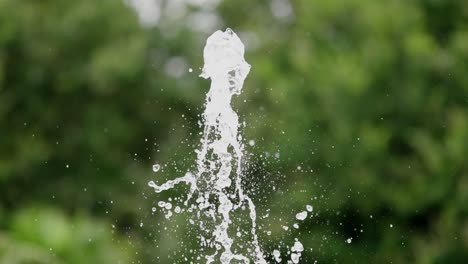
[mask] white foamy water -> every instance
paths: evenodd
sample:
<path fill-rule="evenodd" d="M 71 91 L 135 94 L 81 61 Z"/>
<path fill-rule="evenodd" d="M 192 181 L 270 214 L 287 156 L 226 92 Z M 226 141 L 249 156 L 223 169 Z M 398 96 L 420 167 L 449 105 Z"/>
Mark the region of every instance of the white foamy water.
<path fill-rule="evenodd" d="M 220 263 L 227 264 L 234 260 L 250 264 L 250 260 L 262 264 L 267 263 L 259 244 L 257 235 L 256 212 L 254 203 L 244 191 L 241 181 L 242 177 L 243 145 L 239 131 L 239 120 L 238 116 L 231 106 L 232 97 L 241 93 L 244 81 L 250 70 L 250 66 L 244 59 L 244 44 L 230 28 L 223 32 L 218 30 L 208 38 L 204 51 L 204 65 L 201 77 L 211 80 L 211 85 L 206 99 L 205 110 L 202 116 L 204 129 L 200 147 L 197 151 L 197 171 L 193 173 L 188 172 L 183 176 L 159 185 L 152 181 L 147 184 L 158 193 L 174 188 L 175 184 L 184 183 L 191 185 L 185 205 L 193 202 L 197 205 L 190 208 L 196 208 L 198 217 L 205 215 L 212 221 L 212 225 L 208 224 L 201 220 L 196 224 L 211 237 L 205 237 L 201 236 L 202 244 L 215 252 L 206 256 L 206 263 Z M 234 211 L 246 208 L 250 222 L 250 242 L 252 249 L 250 255 L 244 255 L 233 251 L 234 239 L 229 236 L 229 228 L 233 221 L 230 216 Z"/>
<path fill-rule="evenodd" d="M 302 253 L 304 249 L 304 248 L 301 242 L 297 241 L 296 241 L 291 249 L 291 262 L 294 263 L 299 263 Z"/>
<path fill-rule="evenodd" d="M 279 251 L 275 249 L 274 251 L 273 249 L 273 254 L 272 252 L 274 258 L 277 263 L 280 263 L 282 261 L 281 256 L 281 255 L 280 251 Z"/>
<path fill-rule="evenodd" d="M 302 221 L 306 219 L 307 215 L 307 211 L 304 211 L 296 214 L 296 219 L 300 220 Z"/>

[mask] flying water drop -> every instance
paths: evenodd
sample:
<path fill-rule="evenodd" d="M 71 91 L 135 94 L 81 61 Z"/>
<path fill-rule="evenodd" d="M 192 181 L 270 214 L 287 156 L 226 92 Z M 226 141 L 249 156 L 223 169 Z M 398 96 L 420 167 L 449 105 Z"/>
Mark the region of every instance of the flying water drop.
<path fill-rule="evenodd" d="M 158 164 L 154 164 L 152 167 L 153 171 L 155 172 L 159 172 L 159 171 L 161 168 L 162 167 Z"/>

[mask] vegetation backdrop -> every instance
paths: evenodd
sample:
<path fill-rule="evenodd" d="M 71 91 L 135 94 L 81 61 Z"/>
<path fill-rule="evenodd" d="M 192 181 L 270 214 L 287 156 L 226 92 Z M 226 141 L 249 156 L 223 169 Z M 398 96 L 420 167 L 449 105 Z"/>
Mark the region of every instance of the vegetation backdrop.
<path fill-rule="evenodd" d="M 250 160 L 246 180 L 261 215 L 271 216 L 259 219 L 261 243 L 268 254 L 278 245 L 288 246 L 297 237 L 305 244 L 304 263 L 416 263 L 462 263 L 468 256 L 468 1 L 458 0 L 331 0 L 327 1 L 295 0 L 252 1 L 180 0 L 175 1 L 57 0 L 0 0 L 0 263 L 185 263 L 196 260 L 190 250 L 196 247 L 183 214 L 166 221 L 161 211 L 151 212 L 157 202 L 178 195 L 173 193 L 156 195 L 147 185 L 148 181 L 175 178 L 193 165 L 200 129 L 198 123 L 209 81 L 198 78 L 206 38 L 215 30 L 230 27 L 237 32 L 247 47 L 246 59 L 252 66 L 241 96 L 235 99 L 235 107 L 246 124 L 243 130 L 246 140 L 253 140 L 254 146 L 246 145 Z M 314 206 L 314 215 L 305 221 L 298 230 L 284 231 L 281 226 L 294 220 L 294 215 L 309 204 Z M 165 165 L 161 173 L 153 173 L 150 166 L 155 163 Z"/>

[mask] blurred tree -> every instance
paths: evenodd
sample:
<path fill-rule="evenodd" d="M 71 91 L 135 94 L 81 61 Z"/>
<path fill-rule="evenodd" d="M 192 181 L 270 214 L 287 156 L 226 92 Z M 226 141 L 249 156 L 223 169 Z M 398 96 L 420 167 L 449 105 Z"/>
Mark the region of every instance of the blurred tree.
<path fill-rule="evenodd" d="M 0 7 L 0 176 L 1 206 L 5 215 L 1 219 L 1 226 L 7 229 L 3 236 L 2 250 L 6 250 L 0 257 L 1 263 L 52 263 L 44 254 L 59 263 L 129 263 L 131 258 L 112 240 L 110 223 L 103 225 L 99 219 L 106 210 L 99 209 L 105 201 L 105 196 L 122 187 L 122 176 L 124 168 L 118 166 L 131 158 L 129 153 L 134 147 L 133 136 L 141 136 L 144 130 L 136 125 L 145 113 L 137 107 L 144 94 L 144 90 L 138 87 L 142 82 L 147 50 L 146 38 L 134 14 L 121 2 L 107 0 L 101 1 L 16 1 L 0 0 Z M 47 204 L 57 207 L 68 213 L 73 212 L 75 220 L 71 220 L 55 209 L 48 209 Z M 26 206 L 36 208 L 33 212 L 20 209 Z M 128 207 L 124 210 L 131 212 L 134 208 Z"/>

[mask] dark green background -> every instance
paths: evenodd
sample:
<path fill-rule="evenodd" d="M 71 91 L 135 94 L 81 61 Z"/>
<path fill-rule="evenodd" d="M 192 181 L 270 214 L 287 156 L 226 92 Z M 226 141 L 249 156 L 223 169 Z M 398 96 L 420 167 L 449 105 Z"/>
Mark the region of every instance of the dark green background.
<path fill-rule="evenodd" d="M 291 246 L 296 237 L 304 244 L 303 263 L 414 263 L 462 263 L 468 259 L 468 1 L 460 0 L 306 0 L 278 1 L 224 0 L 218 4 L 185 4 L 181 1 L 161 1 L 161 14 L 158 25 L 142 26 L 135 11 L 122 1 L 114 0 L 0 0 L 0 263 L 186 263 L 185 256 L 193 260 L 189 250 L 197 247 L 184 215 L 176 215 L 168 222 L 160 211 L 152 213 L 151 209 L 158 201 L 185 195 L 183 185 L 174 193 L 155 194 L 147 185 L 148 180 L 162 181 L 180 176 L 194 165 L 200 130 L 198 123 L 209 81 L 197 77 L 203 64 L 202 51 L 206 38 L 216 29 L 233 28 L 247 46 L 246 59 L 252 66 L 241 96 L 235 100 L 235 108 L 246 123 L 243 130 L 246 140 L 255 140 L 255 146 L 247 146 L 250 162 L 246 176 L 246 185 L 258 207 L 258 215 L 269 213 L 271 217 L 259 219 L 261 243 L 268 254 L 278 245 Z M 308 204 L 314 205 L 314 216 L 302 223 L 299 230 L 285 232 L 280 226 L 294 223 L 294 216 Z M 154 162 L 166 165 L 160 173 L 152 173 L 151 166 Z M 202 27 L 207 18 L 216 22 Z"/>

